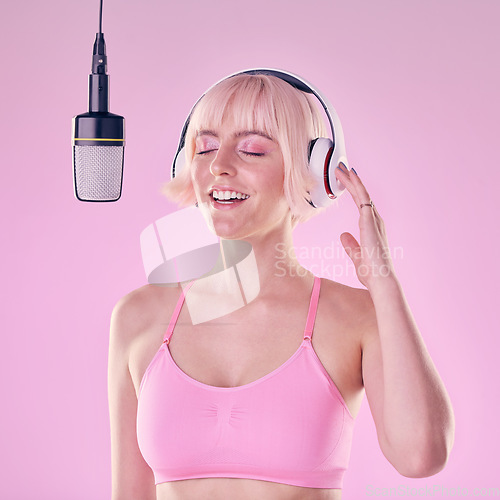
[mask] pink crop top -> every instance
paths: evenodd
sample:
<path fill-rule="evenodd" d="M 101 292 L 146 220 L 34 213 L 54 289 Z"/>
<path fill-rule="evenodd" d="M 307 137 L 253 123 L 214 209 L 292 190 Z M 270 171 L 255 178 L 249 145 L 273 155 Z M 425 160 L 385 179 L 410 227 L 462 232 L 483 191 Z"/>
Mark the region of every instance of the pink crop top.
<path fill-rule="evenodd" d="M 216 477 L 256 479 L 304 487 L 323 488 L 341 488 L 344 474 L 349 460 L 354 420 L 339 392 L 315 353 L 311 340 L 320 290 L 320 278 L 315 277 L 303 341 L 293 355 L 282 365 L 266 375 L 250 383 L 235 387 L 220 387 L 208 385 L 191 378 L 176 365 L 169 351 L 168 344 L 184 301 L 185 291 L 180 297 L 161 346 L 148 367 L 141 382 L 138 401 L 137 430 L 138 443 L 143 457 L 153 470 L 156 484 L 183 479 Z"/>

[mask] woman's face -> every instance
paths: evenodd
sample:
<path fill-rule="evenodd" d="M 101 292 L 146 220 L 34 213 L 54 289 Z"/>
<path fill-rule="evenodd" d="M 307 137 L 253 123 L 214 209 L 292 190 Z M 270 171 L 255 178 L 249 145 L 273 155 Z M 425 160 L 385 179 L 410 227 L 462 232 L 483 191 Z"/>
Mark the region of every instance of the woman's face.
<path fill-rule="evenodd" d="M 284 219 L 290 216 L 290 210 L 283 191 L 284 173 L 283 157 L 278 143 L 261 131 L 255 130 L 241 130 L 232 125 L 225 124 L 218 129 L 201 130 L 197 133 L 195 151 L 191 167 L 191 176 L 198 203 L 217 235 L 227 239 L 247 239 L 253 236 L 264 236 L 274 230 L 282 230 Z"/>

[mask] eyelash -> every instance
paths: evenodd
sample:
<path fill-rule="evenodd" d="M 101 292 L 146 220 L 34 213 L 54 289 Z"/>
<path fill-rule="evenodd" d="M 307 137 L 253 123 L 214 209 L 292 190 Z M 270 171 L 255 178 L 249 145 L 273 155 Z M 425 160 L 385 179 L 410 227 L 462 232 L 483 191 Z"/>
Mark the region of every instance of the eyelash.
<path fill-rule="evenodd" d="M 240 151 L 242 153 L 248 156 L 252 156 L 257 157 L 264 156 L 265 153 L 256 153 L 252 152 Z M 217 150 L 214 149 L 212 150 L 201 151 L 195 154 L 199 155 L 204 155 Z"/>

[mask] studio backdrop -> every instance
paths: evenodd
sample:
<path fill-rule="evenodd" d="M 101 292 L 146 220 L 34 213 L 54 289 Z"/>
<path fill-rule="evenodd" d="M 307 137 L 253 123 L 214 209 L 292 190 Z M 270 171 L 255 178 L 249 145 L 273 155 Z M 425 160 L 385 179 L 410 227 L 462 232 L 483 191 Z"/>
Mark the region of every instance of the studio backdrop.
<path fill-rule="evenodd" d="M 272 0 L 158 1 L 104 0 L 103 31 L 106 37 L 111 111 L 125 117 L 125 148 L 122 195 L 117 203 L 84 203 L 74 198 L 70 118 L 87 110 L 87 82 L 98 18 L 98 1 L 29 0 L 3 3 L 0 26 L 2 68 L 0 126 L 0 150 L 2 238 L 2 335 L 1 352 L 2 410 L 0 414 L 0 498 L 8 500 L 104 500 L 110 498 L 110 438 L 107 399 L 107 361 L 110 313 L 120 297 L 147 282 L 140 249 L 140 233 L 153 222 L 178 209 L 161 195 L 161 186 L 168 180 L 182 125 L 194 101 L 214 82 L 235 71 L 255 67 L 280 67 L 304 76 L 326 94 L 341 117 L 349 160 L 359 173 L 385 222 L 395 267 L 427 347 L 449 391 L 456 415 L 456 442 L 446 469 L 432 478 L 408 479 L 398 474 L 381 454 L 366 399 L 357 419 L 350 466 L 345 478 L 344 499 L 353 500 L 381 495 L 391 489 L 413 497 L 419 491 L 439 497 L 459 491 L 470 496 L 499 496 L 498 463 L 498 319 L 498 196 L 499 30 L 500 3 L 490 0 L 351 0 Z M 338 238 L 343 231 L 358 235 L 358 210 L 349 195 L 343 195 L 338 204 L 294 230 L 294 241 L 299 261 L 317 275 L 362 288 Z"/>

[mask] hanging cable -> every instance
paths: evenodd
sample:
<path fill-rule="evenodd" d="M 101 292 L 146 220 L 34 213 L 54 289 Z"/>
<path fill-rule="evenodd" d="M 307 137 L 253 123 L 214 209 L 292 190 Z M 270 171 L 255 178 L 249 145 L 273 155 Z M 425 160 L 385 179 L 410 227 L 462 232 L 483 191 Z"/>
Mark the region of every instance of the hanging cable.
<path fill-rule="evenodd" d="M 103 0 L 100 0 L 99 20 L 99 34 L 102 34 L 102 14 Z"/>

